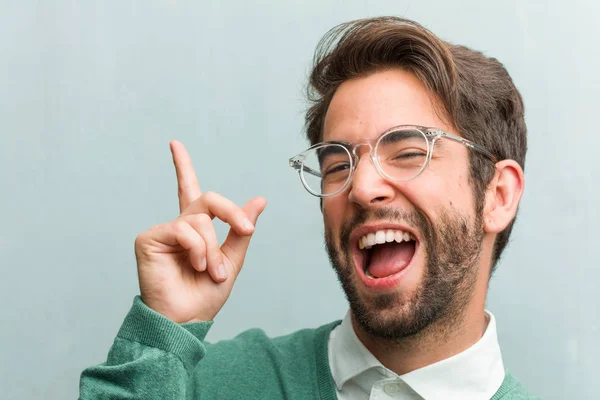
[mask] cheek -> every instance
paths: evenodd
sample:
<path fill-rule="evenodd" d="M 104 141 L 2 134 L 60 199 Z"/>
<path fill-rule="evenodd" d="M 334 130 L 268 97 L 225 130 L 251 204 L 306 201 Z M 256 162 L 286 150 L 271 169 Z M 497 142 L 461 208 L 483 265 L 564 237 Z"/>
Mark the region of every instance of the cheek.
<path fill-rule="evenodd" d="M 472 212 L 475 208 L 473 190 L 470 182 L 469 175 L 464 174 L 460 174 L 456 179 L 457 184 L 455 186 L 455 190 L 452 194 L 454 200 L 451 205 L 455 208 L 459 209 L 465 212 Z"/>
<path fill-rule="evenodd" d="M 339 236 L 337 234 L 343 221 L 343 216 L 345 208 L 345 203 L 342 195 L 332 198 L 323 200 L 323 204 L 322 206 L 324 226 L 326 231 L 330 231 L 335 237 Z"/>
<path fill-rule="evenodd" d="M 409 201 L 418 209 L 422 211 L 431 220 L 435 220 L 435 216 L 436 210 L 445 209 L 449 209 L 462 214 L 466 212 L 471 213 L 474 208 L 474 201 L 472 193 L 472 189 L 467 175 L 459 173 L 440 173 L 439 171 L 434 174 L 422 175 L 423 180 L 418 180 L 406 188 L 404 192 Z"/>

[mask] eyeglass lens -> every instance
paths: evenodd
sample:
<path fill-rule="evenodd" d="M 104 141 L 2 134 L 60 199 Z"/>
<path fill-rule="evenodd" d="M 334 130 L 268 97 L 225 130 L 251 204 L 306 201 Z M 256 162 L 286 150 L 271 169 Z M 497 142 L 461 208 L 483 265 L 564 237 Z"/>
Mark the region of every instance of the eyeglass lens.
<path fill-rule="evenodd" d="M 428 155 L 428 141 L 424 133 L 417 129 L 404 129 L 389 132 L 380 138 L 374 149 L 378 164 L 384 175 L 393 180 L 400 181 L 410 180 L 419 174 L 427 161 Z M 301 172 L 303 181 L 310 191 L 318 195 L 330 195 L 339 191 L 346 185 L 350 178 L 352 164 L 351 147 L 343 144 L 325 144 L 305 152 L 305 158 Z"/>

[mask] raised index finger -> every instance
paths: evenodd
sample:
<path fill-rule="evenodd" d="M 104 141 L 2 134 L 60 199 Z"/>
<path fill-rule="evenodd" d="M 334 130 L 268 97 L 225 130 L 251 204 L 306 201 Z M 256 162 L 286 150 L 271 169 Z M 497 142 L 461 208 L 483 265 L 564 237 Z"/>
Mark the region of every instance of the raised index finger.
<path fill-rule="evenodd" d="M 178 192 L 180 212 L 182 212 L 194 201 L 201 196 L 201 191 L 193 166 L 191 159 L 183 144 L 178 141 L 172 140 L 170 145 L 176 172 L 178 184 Z"/>

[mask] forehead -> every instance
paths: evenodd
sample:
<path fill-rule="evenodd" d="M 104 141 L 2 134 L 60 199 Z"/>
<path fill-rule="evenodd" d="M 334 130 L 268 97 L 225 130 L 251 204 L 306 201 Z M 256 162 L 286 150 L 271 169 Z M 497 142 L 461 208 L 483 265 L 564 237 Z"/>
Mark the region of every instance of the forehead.
<path fill-rule="evenodd" d="M 348 80 L 341 84 L 334 95 L 327 111 L 324 123 L 324 141 L 335 140 L 351 142 L 366 138 L 374 138 L 389 128 L 399 125 L 415 125 L 440 128 L 446 130 L 450 129 L 438 116 L 434 107 L 435 98 L 413 74 L 399 69 L 393 69 L 372 74 L 365 77 Z"/>

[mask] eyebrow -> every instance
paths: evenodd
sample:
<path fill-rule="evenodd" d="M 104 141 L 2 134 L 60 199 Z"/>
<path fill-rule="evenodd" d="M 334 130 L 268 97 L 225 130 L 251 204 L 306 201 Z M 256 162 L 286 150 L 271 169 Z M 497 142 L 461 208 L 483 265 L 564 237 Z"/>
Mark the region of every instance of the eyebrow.
<path fill-rule="evenodd" d="M 437 140 L 434 144 L 434 146 L 437 146 L 437 150 L 439 150 L 446 151 L 448 146 L 448 142 L 452 141 L 451 140 L 447 140 L 441 139 L 443 140 Z M 432 150 L 433 152 L 433 149 Z"/>
<path fill-rule="evenodd" d="M 335 154 L 342 154 L 347 155 L 347 150 L 348 150 L 349 146 L 347 143 L 341 142 L 329 142 L 327 143 L 336 144 L 343 146 L 347 149 L 345 151 L 342 147 L 336 146 L 330 146 L 324 147 L 321 151 L 321 149 L 317 150 L 317 152 L 319 164 L 321 164 L 322 160 L 327 156 Z"/>
<path fill-rule="evenodd" d="M 419 130 L 405 130 L 401 132 L 399 131 L 392 131 L 390 132 L 383 138 L 382 143 L 387 144 L 385 143 L 390 143 L 396 140 L 398 135 L 400 135 L 405 138 L 419 137 L 423 138 L 422 134 Z"/>

